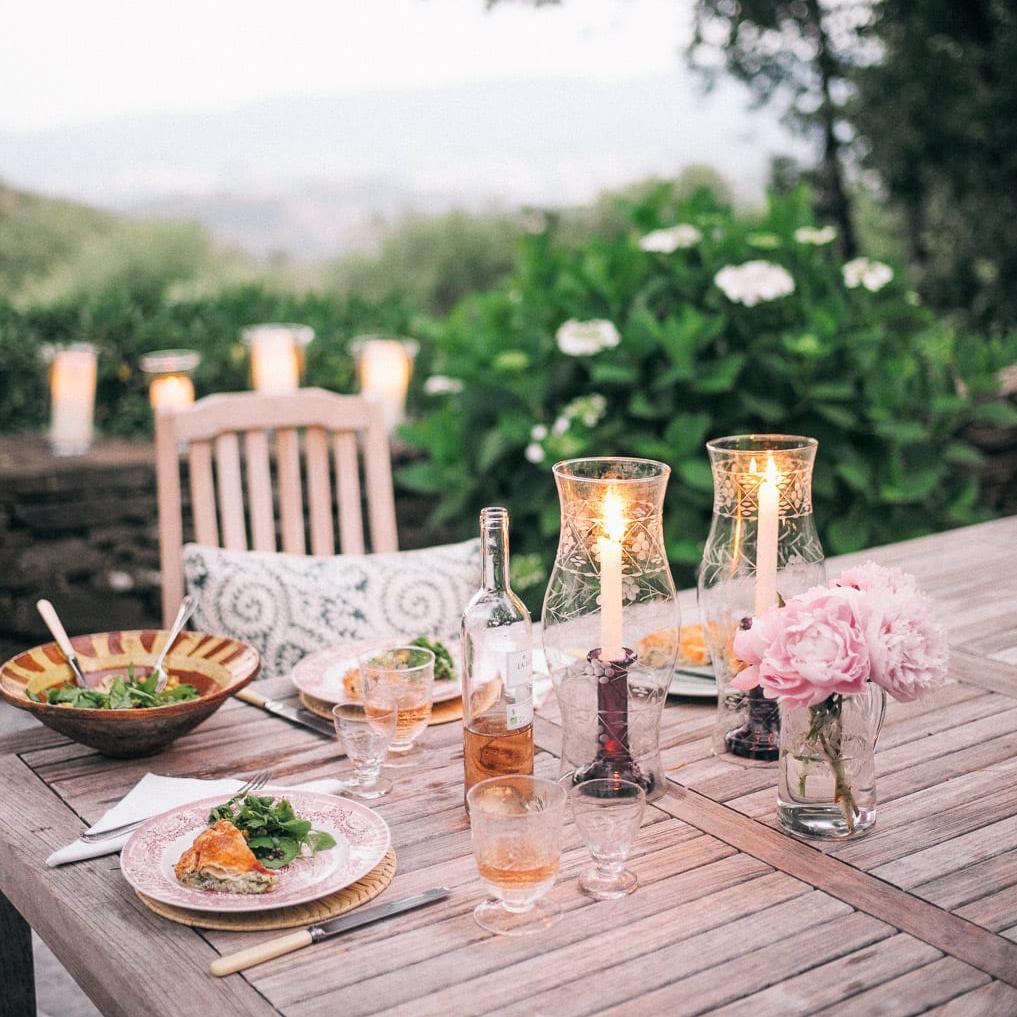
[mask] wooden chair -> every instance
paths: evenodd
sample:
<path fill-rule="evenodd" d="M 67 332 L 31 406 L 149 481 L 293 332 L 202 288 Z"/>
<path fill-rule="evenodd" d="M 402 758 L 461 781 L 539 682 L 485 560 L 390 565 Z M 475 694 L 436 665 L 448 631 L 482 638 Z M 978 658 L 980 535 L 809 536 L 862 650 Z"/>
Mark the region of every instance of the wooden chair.
<path fill-rule="evenodd" d="M 334 521 L 331 492 L 330 445 L 334 454 L 336 499 L 341 552 L 364 553 L 365 545 L 357 439 L 362 447 L 372 549 L 378 553 L 398 550 L 389 443 L 380 406 L 359 396 L 344 396 L 311 388 L 283 395 L 248 392 L 207 396 L 182 411 L 157 414 L 155 442 L 164 625 L 170 625 L 183 595 L 183 525 L 179 458 L 182 450 L 188 450 L 190 491 L 195 536 L 198 543 L 237 550 L 277 551 L 269 433 L 274 431 L 280 533 L 283 552 L 303 554 L 306 548 L 301 472 L 301 443 L 304 450 L 311 553 L 318 555 L 334 554 Z"/>

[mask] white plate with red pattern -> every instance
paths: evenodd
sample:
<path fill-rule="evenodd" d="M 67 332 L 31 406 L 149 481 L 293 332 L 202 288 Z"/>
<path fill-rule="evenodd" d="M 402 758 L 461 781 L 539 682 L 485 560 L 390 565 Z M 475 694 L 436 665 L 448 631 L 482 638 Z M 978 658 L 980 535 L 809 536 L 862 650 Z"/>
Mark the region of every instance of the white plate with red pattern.
<path fill-rule="evenodd" d="M 347 701 L 351 698 L 344 682 L 344 678 L 349 672 L 358 670 L 360 657 L 375 652 L 379 653 L 399 645 L 409 645 L 408 641 L 400 641 L 398 637 L 389 636 L 323 648 L 303 658 L 291 672 L 291 679 L 299 690 L 317 699 L 333 704 Z M 433 703 L 441 703 L 460 697 L 462 688 L 461 680 L 434 680 Z M 459 640 L 444 640 L 458 673 L 459 667 Z"/>
<path fill-rule="evenodd" d="M 239 894 L 201 890 L 181 884 L 174 875 L 174 865 L 207 826 L 211 810 L 225 801 L 222 795 L 182 806 L 149 820 L 133 834 L 121 852 L 120 868 L 133 889 L 157 901 L 194 910 L 224 913 L 258 912 L 307 903 L 337 892 L 361 879 L 379 864 L 390 846 L 390 831 L 383 818 L 363 804 L 323 793 L 271 787 L 258 792 L 259 796 L 287 797 L 299 817 L 310 821 L 313 829 L 328 832 L 336 839 L 336 847 L 309 857 L 299 857 L 278 872 L 279 881 L 275 888 L 263 894 Z"/>

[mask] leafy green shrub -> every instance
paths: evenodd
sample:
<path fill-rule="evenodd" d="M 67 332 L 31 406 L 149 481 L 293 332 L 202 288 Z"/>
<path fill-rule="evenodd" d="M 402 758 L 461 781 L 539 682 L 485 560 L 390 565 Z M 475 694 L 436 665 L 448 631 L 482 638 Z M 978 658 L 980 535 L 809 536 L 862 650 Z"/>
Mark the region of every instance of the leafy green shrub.
<path fill-rule="evenodd" d="M 828 554 L 923 534 L 981 518 L 974 467 L 980 455 L 958 435 L 969 420 L 1013 412 L 997 401 L 976 406 L 973 393 L 988 391 L 986 357 L 958 358 L 962 340 L 920 306 L 897 272 L 878 264 L 841 265 L 826 230 L 812 230 L 807 193 L 775 199 L 757 222 L 740 218 L 705 193 L 679 202 L 666 187 L 627 205 L 630 233 L 568 245 L 557 236 L 555 223 L 521 241 L 515 273 L 504 285 L 467 301 L 433 334 L 435 370 L 454 380 L 433 382 L 431 407 L 419 422 L 405 426 L 403 436 L 428 454 L 400 474 L 403 484 L 439 498 L 435 520 L 472 530 L 476 512 L 483 504 L 505 504 L 514 512 L 513 547 L 533 595 L 540 595 L 560 524 L 551 467 L 556 460 L 590 454 L 628 454 L 666 460 L 674 469 L 665 515 L 667 550 L 681 582 L 690 582 L 706 535 L 712 502 L 712 479 L 702 443 L 712 436 L 761 430 L 811 434 L 821 441 L 815 477 L 815 511 Z M 643 245 L 668 247 L 667 240 L 686 243 L 670 253 L 641 249 L 640 237 L 673 223 L 692 226 Z M 566 320 L 610 322 L 592 328 L 593 340 L 566 334 L 561 347 L 555 336 Z M 717 284 L 720 270 L 762 260 L 755 282 L 719 276 L 735 300 Z M 958 359 L 972 372 L 965 385 L 958 385 Z"/>

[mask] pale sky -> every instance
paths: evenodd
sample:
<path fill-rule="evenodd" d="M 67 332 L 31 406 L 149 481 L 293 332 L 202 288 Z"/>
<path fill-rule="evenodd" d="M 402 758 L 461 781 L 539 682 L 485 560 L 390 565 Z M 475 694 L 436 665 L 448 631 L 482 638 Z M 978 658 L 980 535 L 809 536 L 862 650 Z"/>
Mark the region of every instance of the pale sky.
<path fill-rule="evenodd" d="M 344 93 L 379 89 L 407 89 L 510 77 L 560 76 L 625 79 L 675 70 L 688 35 L 690 4 L 677 0 L 566 0 L 559 6 L 539 8 L 509 0 L 488 11 L 481 0 L 124 0 L 17 0 L 6 5 L 0 42 L 0 129 L 39 129 L 140 113 L 216 111 L 279 95 Z"/>

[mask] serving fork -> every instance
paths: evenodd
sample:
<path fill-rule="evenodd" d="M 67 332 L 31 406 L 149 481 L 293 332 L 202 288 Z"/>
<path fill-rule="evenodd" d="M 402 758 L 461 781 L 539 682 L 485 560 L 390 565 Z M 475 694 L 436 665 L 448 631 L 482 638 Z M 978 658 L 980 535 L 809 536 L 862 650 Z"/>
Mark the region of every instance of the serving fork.
<path fill-rule="evenodd" d="M 96 843 L 120 837 L 135 830 L 153 817 L 146 817 L 109 830 L 93 833 L 85 832 L 79 835 L 79 839 L 87 843 Z M 260 789 L 266 785 L 272 778 L 272 770 L 265 769 L 258 772 L 254 775 L 243 785 L 234 792 L 232 798 L 236 798 Z"/>

